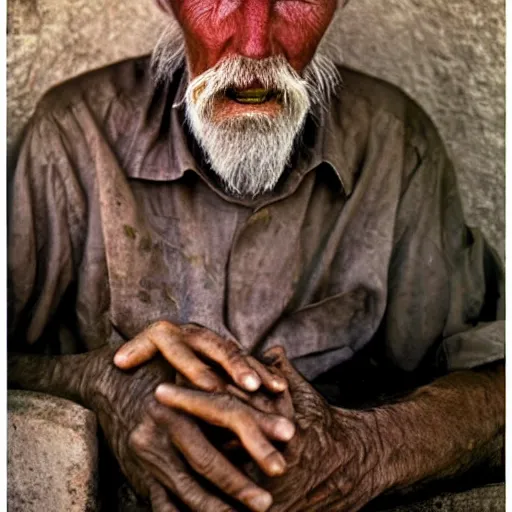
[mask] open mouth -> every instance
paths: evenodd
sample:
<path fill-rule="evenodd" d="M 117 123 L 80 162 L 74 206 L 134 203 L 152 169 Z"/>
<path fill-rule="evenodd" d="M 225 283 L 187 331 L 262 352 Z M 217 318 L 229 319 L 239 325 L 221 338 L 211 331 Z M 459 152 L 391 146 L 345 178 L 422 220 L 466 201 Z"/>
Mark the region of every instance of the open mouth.
<path fill-rule="evenodd" d="M 243 104 L 254 105 L 263 104 L 275 99 L 279 99 L 279 94 L 277 91 L 260 88 L 238 89 L 229 88 L 226 92 L 226 97 L 238 103 Z"/>

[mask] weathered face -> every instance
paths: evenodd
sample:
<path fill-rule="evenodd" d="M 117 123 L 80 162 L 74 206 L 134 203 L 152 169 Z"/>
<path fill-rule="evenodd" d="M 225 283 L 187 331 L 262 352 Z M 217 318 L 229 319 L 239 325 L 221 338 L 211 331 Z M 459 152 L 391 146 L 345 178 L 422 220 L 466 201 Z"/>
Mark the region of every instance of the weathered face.
<path fill-rule="evenodd" d="M 183 32 L 190 81 L 186 93 L 186 106 L 188 123 L 210 166 L 220 177 L 227 189 L 233 193 L 253 196 L 273 189 L 286 168 L 311 106 L 336 84 L 337 74 L 335 66 L 325 57 L 316 54 L 316 50 L 332 19 L 337 7 L 337 0 L 157 0 L 163 9 L 173 13 Z M 175 52 L 165 49 L 166 42 L 161 40 L 158 52 L 161 69 L 168 69 L 166 58 L 173 62 Z"/>
<path fill-rule="evenodd" d="M 254 59 L 261 59 L 274 56 L 282 55 L 299 74 L 311 60 L 320 41 L 333 17 L 337 4 L 336 0 L 160 0 L 161 3 L 168 2 L 184 31 L 191 74 L 193 78 L 219 63 L 225 57 L 236 55 Z"/>

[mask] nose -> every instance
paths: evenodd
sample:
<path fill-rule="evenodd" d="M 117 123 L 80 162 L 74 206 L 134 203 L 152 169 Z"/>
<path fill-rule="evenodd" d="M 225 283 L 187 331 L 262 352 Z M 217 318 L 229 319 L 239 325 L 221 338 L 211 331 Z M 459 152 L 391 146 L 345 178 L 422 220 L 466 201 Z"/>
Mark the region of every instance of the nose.
<path fill-rule="evenodd" d="M 246 57 L 256 59 L 263 59 L 271 56 L 272 51 L 271 36 L 271 0 L 244 0 L 244 9 L 243 18 L 245 22 L 243 27 L 241 27 L 240 44 L 239 53 Z"/>

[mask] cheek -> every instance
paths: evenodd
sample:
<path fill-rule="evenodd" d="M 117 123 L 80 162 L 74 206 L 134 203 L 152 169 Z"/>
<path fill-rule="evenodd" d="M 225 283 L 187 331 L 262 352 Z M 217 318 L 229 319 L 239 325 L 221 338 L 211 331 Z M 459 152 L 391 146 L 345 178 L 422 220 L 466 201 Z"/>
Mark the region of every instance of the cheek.
<path fill-rule="evenodd" d="M 275 25 L 274 37 L 290 63 L 296 71 L 302 71 L 311 60 L 334 15 L 336 8 L 336 0 L 325 0 L 315 3 L 307 3 L 303 1 L 286 0 L 276 4 L 276 11 L 278 15 Z"/>
<path fill-rule="evenodd" d="M 236 35 L 237 25 L 232 14 L 243 0 L 174 0 L 176 5 L 174 12 L 184 32 L 192 77 L 197 76 L 218 63 L 229 51 L 229 45 Z"/>
<path fill-rule="evenodd" d="M 324 33 L 304 24 L 301 26 L 294 24 L 293 28 L 287 25 L 276 32 L 276 41 L 281 50 L 290 64 L 296 71 L 301 72 L 312 59 Z"/>
<path fill-rule="evenodd" d="M 213 67 L 224 57 L 229 53 L 227 46 L 227 42 L 231 37 L 224 32 L 227 37 L 223 37 L 217 31 L 212 38 L 208 33 L 202 37 L 195 31 L 185 31 L 186 46 L 187 50 L 190 72 L 193 78 L 201 74 L 208 69 Z"/>

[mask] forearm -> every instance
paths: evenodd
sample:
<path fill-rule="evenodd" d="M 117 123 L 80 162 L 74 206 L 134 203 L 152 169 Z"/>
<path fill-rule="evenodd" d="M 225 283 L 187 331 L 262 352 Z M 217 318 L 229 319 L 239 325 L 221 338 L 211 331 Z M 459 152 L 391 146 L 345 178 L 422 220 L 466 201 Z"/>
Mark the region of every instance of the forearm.
<path fill-rule="evenodd" d="M 503 444 L 505 413 L 505 401 L 504 364 L 499 364 L 485 370 L 457 372 L 444 377 L 427 386 L 421 388 L 399 403 L 374 409 L 373 413 L 381 451 L 381 473 L 386 476 L 386 488 L 405 488 L 424 481 L 456 475 L 485 460 L 495 453 L 497 444 Z"/>
<path fill-rule="evenodd" d="M 108 346 L 91 353 L 61 356 L 49 356 L 14 354 L 8 354 L 8 388 L 37 391 L 69 399 L 88 407 L 88 396 L 89 384 L 100 375 L 104 375 L 104 367 L 112 361 L 114 353 L 113 349 Z"/>

